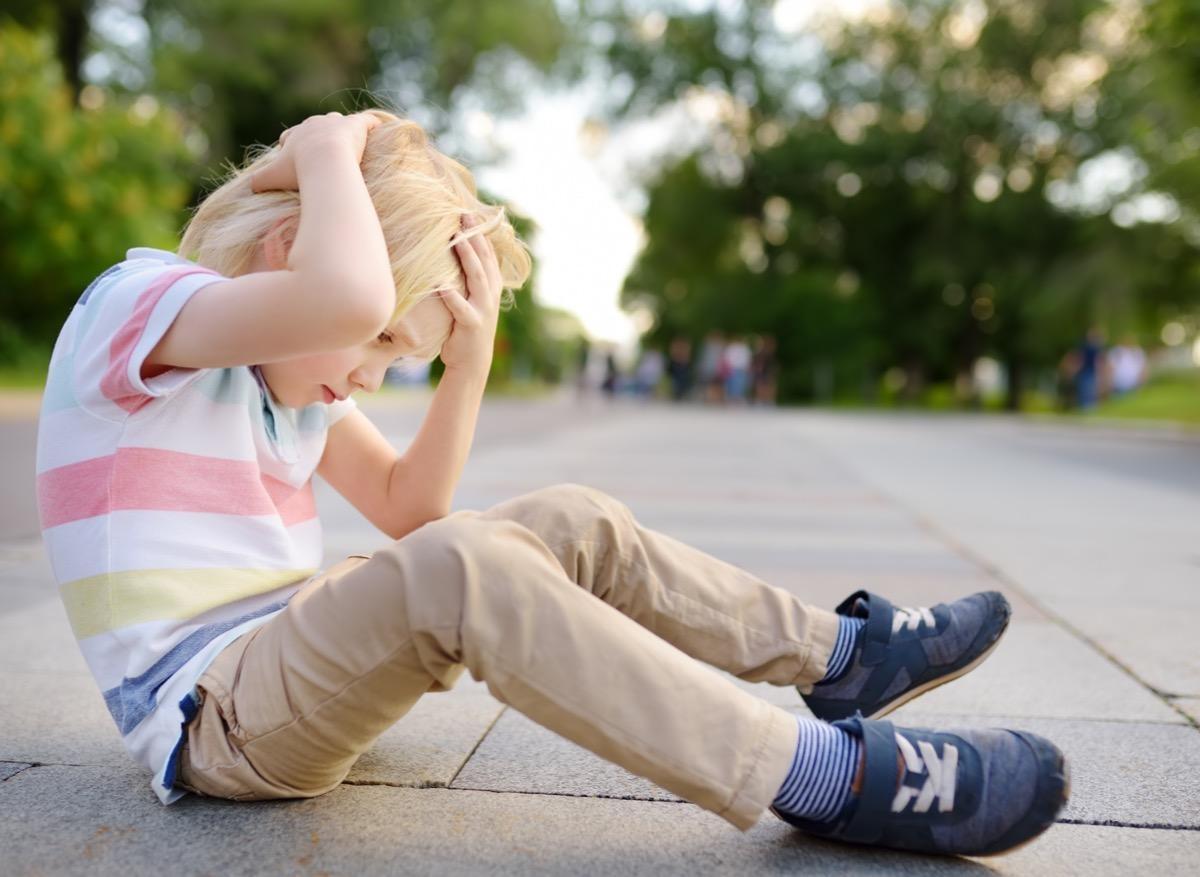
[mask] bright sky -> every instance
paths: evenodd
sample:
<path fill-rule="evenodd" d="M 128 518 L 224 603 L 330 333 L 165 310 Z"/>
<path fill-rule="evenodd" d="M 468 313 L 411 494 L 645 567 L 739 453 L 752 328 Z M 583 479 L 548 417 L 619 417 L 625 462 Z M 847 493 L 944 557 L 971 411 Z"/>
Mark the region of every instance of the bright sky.
<path fill-rule="evenodd" d="M 481 108 L 464 113 L 466 137 L 489 141 L 507 154 L 502 162 L 480 168 L 478 175 L 483 187 L 533 219 L 539 228 L 532 245 L 538 262 L 537 293 L 543 305 L 562 308 L 578 316 L 592 339 L 612 341 L 629 350 L 645 325 L 618 307 L 620 288 L 643 243 L 637 168 L 651 166 L 663 152 L 680 150 L 683 140 L 694 140 L 703 129 L 679 107 L 652 120 L 604 133 L 599 139 L 588 134 L 589 91 L 604 84 L 585 85 L 566 93 L 529 95 L 524 113 L 515 119 L 494 120 Z M 798 31 L 819 11 L 837 10 L 849 17 L 858 17 L 879 6 L 883 0 L 780 0 L 775 9 L 776 23 L 784 33 Z M 695 8 L 721 4 L 723 0 L 690 0 Z"/>
<path fill-rule="evenodd" d="M 479 170 L 481 185 L 536 221 L 538 228 L 533 244 L 539 272 L 535 287 L 543 305 L 562 308 L 578 316 L 591 337 L 629 344 L 639 331 L 631 318 L 617 307 L 620 287 L 641 245 L 641 223 L 619 203 L 614 181 L 605 179 L 598 161 L 586 155 L 581 136 L 586 119 L 584 103 L 578 94 L 534 97 L 521 118 L 495 123 L 493 139 L 508 154 L 502 163 Z M 487 129 L 486 117 L 477 114 L 467 128 Z"/>
<path fill-rule="evenodd" d="M 536 222 L 538 229 L 531 243 L 539 266 L 536 287 L 540 303 L 576 314 L 593 340 L 612 341 L 628 349 L 647 325 L 619 309 L 619 295 L 623 282 L 644 242 L 639 214 L 644 198 L 638 179 L 643 170 L 656 166 L 658 157 L 695 141 L 695 124 L 680 107 L 671 108 L 654 118 L 611 130 L 588 119 L 591 86 L 586 84 L 566 92 L 531 94 L 520 117 L 496 120 L 481 110 L 467 111 L 464 122 L 466 137 L 490 142 L 504 156 L 500 161 L 480 167 L 478 174 L 481 186 Z"/>

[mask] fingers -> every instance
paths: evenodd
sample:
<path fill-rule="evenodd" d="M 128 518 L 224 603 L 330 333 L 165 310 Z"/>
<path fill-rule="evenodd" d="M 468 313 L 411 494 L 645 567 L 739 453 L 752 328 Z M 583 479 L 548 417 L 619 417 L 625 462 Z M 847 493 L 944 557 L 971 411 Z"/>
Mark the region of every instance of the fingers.
<path fill-rule="evenodd" d="M 483 267 L 490 286 L 497 289 L 501 284 L 501 278 L 497 258 L 491 241 L 483 233 L 469 239 Z"/>
<path fill-rule="evenodd" d="M 477 234 L 456 243 L 456 251 L 468 280 L 470 292 L 486 291 L 498 296 L 502 281 L 497 259 L 493 246 L 484 234 Z M 463 229 L 469 229 L 479 224 L 477 217 L 465 213 L 462 219 Z"/>
<path fill-rule="evenodd" d="M 287 170 L 277 158 L 252 175 L 250 182 L 252 191 L 256 193 L 273 190 L 296 188 L 296 184 L 288 179 Z"/>
<path fill-rule="evenodd" d="M 498 271 L 494 277 L 481 258 L 479 248 L 472 239 L 458 242 L 456 249 L 466 282 L 467 298 L 479 301 L 482 308 L 498 308 L 500 285 Z M 488 255 L 489 260 L 494 261 L 494 255 Z"/>
<path fill-rule="evenodd" d="M 471 240 L 460 240 L 456 245 L 456 250 L 462 269 L 467 281 L 468 297 L 473 294 L 480 294 L 486 291 L 487 283 L 486 273 L 478 253 Z"/>
<path fill-rule="evenodd" d="M 478 312 L 464 297 L 457 289 L 442 290 L 438 293 L 439 297 L 450 312 L 455 321 L 469 327 L 475 327 L 481 325 L 482 319 Z"/>

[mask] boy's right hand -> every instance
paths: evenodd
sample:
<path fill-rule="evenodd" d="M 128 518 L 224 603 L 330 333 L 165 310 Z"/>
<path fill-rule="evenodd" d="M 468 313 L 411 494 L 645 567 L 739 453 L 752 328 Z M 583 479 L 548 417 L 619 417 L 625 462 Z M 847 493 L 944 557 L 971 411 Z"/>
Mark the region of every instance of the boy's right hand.
<path fill-rule="evenodd" d="M 369 110 L 346 116 L 338 112 L 310 116 L 298 125 L 287 129 L 280 135 L 278 151 L 262 169 L 251 175 L 251 187 L 254 192 L 273 190 L 299 190 L 297 165 L 299 160 L 332 150 L 348 148 L 356 164 L 360 164 L 369 131 L 381 124 L 381 119 Z"/>

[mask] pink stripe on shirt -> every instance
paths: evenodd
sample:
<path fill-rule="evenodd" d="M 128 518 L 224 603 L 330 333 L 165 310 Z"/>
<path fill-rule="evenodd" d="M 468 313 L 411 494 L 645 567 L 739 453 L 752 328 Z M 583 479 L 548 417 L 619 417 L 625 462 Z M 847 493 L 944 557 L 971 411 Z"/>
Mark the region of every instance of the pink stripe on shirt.
<path fill-rule="evenodd" d="M 55 468 L 38 475 L 37 484 L 42 529 L 119 510 L 149 510 L 203 512 L 236 515 L 279 515 L 286 527 L 318 516 L 310 478 L 300 489 L 260 472 L 256 462 L 224 459 L 150 448 L 117 448 L 117 453 Z"/>
<path fill-rule="evenodd" d="M 128 377 L 128 367 L 133 351 L 144 332 L 146 325 L 158 301 L 175 282 L 189 275 L 198 273 L 217 274 L 207 269 L 196 267 L 186 267 L 165 272 L 139 296 L 127 320 L 114 334 L 110 346 L 108 367 L 100 382 L 100 388 L 103 395 L 129 413 L 134 413 L 146 404 L 150 398 L 135 389 Z"/>

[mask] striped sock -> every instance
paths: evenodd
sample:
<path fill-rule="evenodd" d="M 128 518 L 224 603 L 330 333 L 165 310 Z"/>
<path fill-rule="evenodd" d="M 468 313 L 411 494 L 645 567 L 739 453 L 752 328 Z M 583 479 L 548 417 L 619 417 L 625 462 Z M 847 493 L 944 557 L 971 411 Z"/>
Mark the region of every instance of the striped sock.
<path fill-rule="evenodd" d="M 847 732 L 820 721 L 798 717 L 799 735 L 797 748 L 787 775 L 773 803 L 776 808 L 797 817 L 819 821 L 831 821 L 840 815 L 850 797 L 851 785 L 860 758 L 861 744 L 857 738 Z"/>
<path fill-rule="evenodd" d="M 854 649 L 857 644 L 860 631 L 865 624 L 865 619 L 839 615 L 838 633 L 833 652 L 829 660 L 826 674 L 817 684 L 831 681 L 841 675 L 847 668 L 853 655 Z"/>

